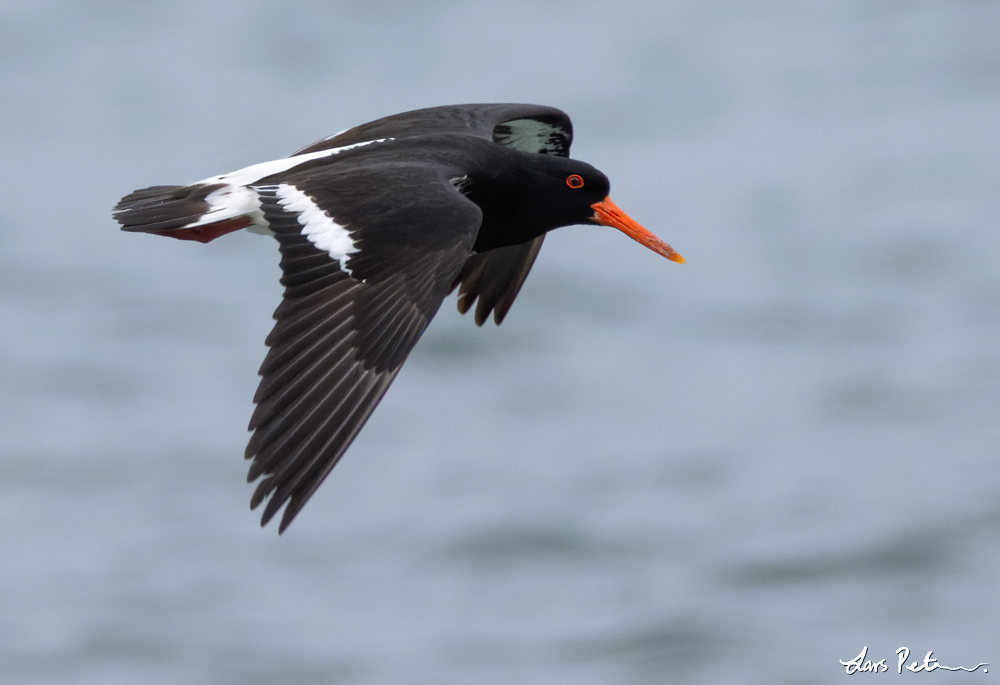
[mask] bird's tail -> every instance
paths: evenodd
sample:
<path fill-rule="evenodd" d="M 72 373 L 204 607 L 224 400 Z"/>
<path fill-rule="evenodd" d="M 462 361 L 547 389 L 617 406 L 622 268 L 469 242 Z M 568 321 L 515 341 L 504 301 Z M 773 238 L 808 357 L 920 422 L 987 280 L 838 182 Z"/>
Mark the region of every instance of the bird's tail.
<path fill-rule="evenodd" d="M 224 234 L 250 226 L 253 222 L 251 212 L 258 207 L 242 196 L 250 192 L 246 187 L 234 187 L 226 183 L 200 183 L 188 186 L 154 186 L 135 191 L 121 199 L 113 211 L 113 217 L 120 223 L 123 231 L 152 233 L 181 239 L 208 242 Z"/>

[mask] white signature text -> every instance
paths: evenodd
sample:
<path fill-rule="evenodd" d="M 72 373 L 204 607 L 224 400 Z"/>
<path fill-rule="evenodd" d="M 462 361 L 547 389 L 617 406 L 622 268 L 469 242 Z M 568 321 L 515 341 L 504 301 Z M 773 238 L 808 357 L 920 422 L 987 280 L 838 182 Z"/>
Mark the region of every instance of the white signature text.
<path fill-rule="evenodd" d="M 897 665 L 897 673 L 901 674 L 904 668 L 912 673 L 929 672 L 939 669 L 950 671 L 959 671 L 974 672 L 982 667 L 984 673 L 988 673 L 988 663 L 980 663 L 971 668 L 960 666 L 952 667 L 941 664 L 933 656 L 933 651 L 927 652 L 922 663 L 915 661 L 905 665 L 911 651 L 905 647 L 901 647 L 895 651 L 898 658 Z M 866 645 L 861 652 L 855 658 L 848 661 L 840 661 L 841 665 L 846 666 L 846 674 L 851 675 L 861 672 L 877 673 L 888 672 L 887 659 L 873 660 L 867 658 L 868 647 Z"/>

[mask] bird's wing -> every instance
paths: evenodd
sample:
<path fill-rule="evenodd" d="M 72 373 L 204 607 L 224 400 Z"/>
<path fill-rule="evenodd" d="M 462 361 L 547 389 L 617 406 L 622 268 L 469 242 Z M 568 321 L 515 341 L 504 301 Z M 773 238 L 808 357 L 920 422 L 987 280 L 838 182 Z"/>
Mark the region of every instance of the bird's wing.
<path fill-rule="evenodd" d="M 287 527 L 346 450 L 380 400 L 441 303 L 469 255 L 481 221 L 481 210 L 454 188 L 440 168 L 411 164 L 387 164 L 348 173 L 324 167 L 257 186 L 264 218 L 280 243 L 284 296 L 275 313 L 276 324 L 266 341 L 270 349 L 261 367 L 246 457 L 253 460 L 247 481 L 263 476 L 251 501 L 252 509 L 269 498 L 261 519 L 264 526 L 287 502 L 279 532 Z"/>
<path fill-rule="evenodd" d="M 467 313 L 478 298 L 475 314 L 475 323 L 481 327 L 493 310 L 495 324 L 500 325 L 518 294 L 535 260 L 544 240 L 544 235 L 531 241 L 517 245 L 495 249 L 482 253 L 470 255 L 451 288 L 459 287 L 458 310 L 463 314 Z"/>
<path fill-rule="evenodd" d="M 390 138 L 398 139 L 431 134 L 470 134 L 525 152 L 558 155 L 568 157 L 572 138 L 572 125 L 568 115 L 556 108 L 526 104 L 471 104 L 428 108 L 393 115 L 357 126 L 324 139 L 298 151 L 297 155 L 379 139 Z"/>

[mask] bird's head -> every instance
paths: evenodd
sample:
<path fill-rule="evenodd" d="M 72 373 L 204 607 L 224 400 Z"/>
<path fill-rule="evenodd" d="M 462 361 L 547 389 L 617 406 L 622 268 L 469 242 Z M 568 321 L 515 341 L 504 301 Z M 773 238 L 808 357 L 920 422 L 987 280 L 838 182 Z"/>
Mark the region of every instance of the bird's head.
<path fill-rule="evenodd" d="M 544 180 L 539 186 L 544 188 L 548 213 L 559 220 L 559 225 L 582 224 L 594 224 L 614 227 L 648 248 L 675 262 L 684 263 L 683 257 L 667 244 L 630 217 L 611 200 L 609 195 L 610 181 L 601 171 L 581 161 L 558 157 L 546 157 L 541 169 Z"/>

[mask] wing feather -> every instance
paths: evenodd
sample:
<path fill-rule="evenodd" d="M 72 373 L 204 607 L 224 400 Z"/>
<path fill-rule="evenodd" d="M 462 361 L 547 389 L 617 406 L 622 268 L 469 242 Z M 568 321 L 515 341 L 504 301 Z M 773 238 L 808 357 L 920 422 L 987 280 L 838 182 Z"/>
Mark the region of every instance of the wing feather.
<path fill-rule="evenodd" d="M 258 187 L 263 215 L 280 244 L 285 295 L 275 312 L 276 325 L 267 338 L 269 350 L 262 364 L 246 455 L 251 462 L 247 480 L 260 479 L 250 503 L 254 509 L 267 499 L 262 516 L 262 526 L 284 507 L 279 532 L 285 529 L 329 473 L 370 416 L 441 303 L 469 255 L 481 220 L 481 211 L 448 182 L 449 175 L 431 167 L 364 169 L 353 175 L 319 169 L 281 180 L 312 200 L 338 230 L 348 230 L 361 251 L 352 254 L 346 270 L 339 259 L 316 247 L 304 233 L 298 214 L 280 203 L 280 184 Z M 405 189 L 407 196 L 392 198 L 392 211 L 373 212 L 353 202 L 371 203 L 371 198 L 355 192 L 356 186 Z M 432 231 L 435 241 L 421 239 Z"/>
<path fill-rule="evenodd" d="M 544 235 L 526 243 L 492 250 L 470 256 L 453 284 L 452 289 L 459 286 L 458 310 L 463 314 L 467 313 L 478 298 L 479 302 L 475 314 L 476 325 L 483 325 L 492 310 L 496 325 L 501 324 L 519 292 L 536 258 L 544 240 Z"/>
<path fill-rule="evenodd" d="M 346 130 L 317 142 L 298 151 L 298 155 L 380 139 L 400 139 L 431 134 L 472 134 L 499 144 L 509 146 L 522 151 L 568 156 L 573 135 L 571 119 L 561 110 L 545 106 L 526 104 L 472 104 L 434 107 L 392 115 Z"/>

